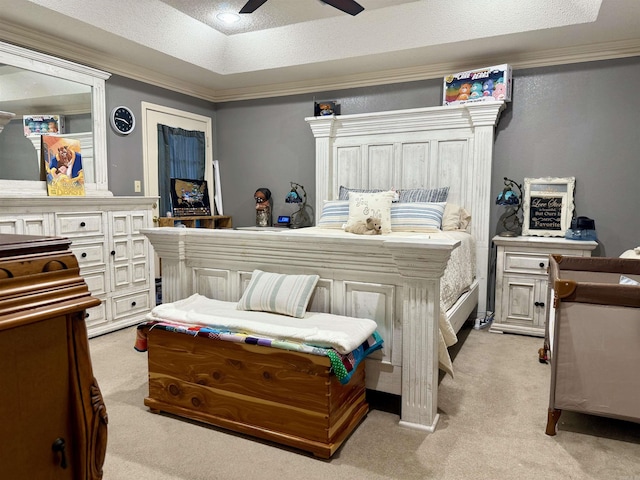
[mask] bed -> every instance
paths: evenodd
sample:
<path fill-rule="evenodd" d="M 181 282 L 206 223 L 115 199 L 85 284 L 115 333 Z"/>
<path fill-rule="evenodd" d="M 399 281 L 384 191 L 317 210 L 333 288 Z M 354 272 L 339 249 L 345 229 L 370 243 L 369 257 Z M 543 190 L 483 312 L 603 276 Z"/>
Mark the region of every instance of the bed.
<path fill-rule="evenodd" d="M 313 273 L 320 277 L 308 310 L 375 320 L 385 345 L 366 359 L 365 388 L 401 396 L 400 424 L 433 432 L 438 422 L 437 405 L 438 369 L 448 363 L 439 345 L 455 342 L 455 334 L 473 312 L 482 317 L 485 313 L 489 251 L 489 213 L 491 202 L 491 170 L 494 129 L 505 103 L 490 102 L 448 107 L 434 107 L 365 114 L 307 118 L 316 140 L 316 212 L 322 212 L 326 201 L 337 201 L 341 185 L 356 189 L 409 189 L 449 187 L 447 203 L 463 206 L 472 216 L 469 233 L 458 231 L 435 233 L 392 233 L 388 235 L 360 236 L 318 227 L 277 231 L 226 230 L 157 228 L 143 230 L 162 262 L 162 294 L 164 302 L 175 302 L 197 293 L 212 299 L 234 302 L 241 298 L 255 269 L 292 275 Z M 469 248 L 474 260 L 470 283 L 443 303 L 443 277 L 452 256 L 457 256 Z"/>
<path fill-rule="evenodd" d="M 550 298 L 553 302 L 550 311 L 547 336 L 550 347 L 551 378 L 548 418 L 545 434 L 556 435 L 557 423 L 563 410 L 571 411 L 640 422 L 640 377 L 638 373 L 640 364 L 640 259 L 596 258 L 565 257 L 558 255 L 552 255 L 549 264 Z"/>

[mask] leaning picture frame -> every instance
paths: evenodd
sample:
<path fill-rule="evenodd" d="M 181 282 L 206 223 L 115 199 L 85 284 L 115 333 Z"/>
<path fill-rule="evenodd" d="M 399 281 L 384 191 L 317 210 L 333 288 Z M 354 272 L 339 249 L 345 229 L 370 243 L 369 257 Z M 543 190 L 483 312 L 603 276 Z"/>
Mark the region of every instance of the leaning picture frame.
<path fill-rule="evenodd" d="M 575 177 L 548 177 L 544 178 L 524 178 L 524 196 L 523 205 L 524 217 L 522 234 L 531 236 L 564 237 L 571 224 L 574 208 Z"/>

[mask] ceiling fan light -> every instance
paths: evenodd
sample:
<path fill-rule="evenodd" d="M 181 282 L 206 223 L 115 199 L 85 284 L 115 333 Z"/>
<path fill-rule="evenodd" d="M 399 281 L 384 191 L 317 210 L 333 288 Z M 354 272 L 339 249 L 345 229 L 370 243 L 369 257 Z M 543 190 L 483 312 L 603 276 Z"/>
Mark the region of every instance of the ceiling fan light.
<path fill-rule="evenodd" d="M 232 24 L 237 22 L 240 20 L 240 16 L 238 14 L 231 12 L 224 12 L 216 15 L 216 18 L 221 21 L 227 24 Z"/>

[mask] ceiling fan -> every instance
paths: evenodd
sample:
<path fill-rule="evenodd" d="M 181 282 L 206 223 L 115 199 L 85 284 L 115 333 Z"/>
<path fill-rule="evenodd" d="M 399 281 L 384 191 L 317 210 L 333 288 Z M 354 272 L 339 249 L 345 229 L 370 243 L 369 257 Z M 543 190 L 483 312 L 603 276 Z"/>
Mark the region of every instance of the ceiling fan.
<path fill-rule="evenodd" d="M 365 8 L 353 0 L 319 0 L 321 1 L 353 16 L 354 16 L 363 11 Z M 268 0 L 249 0 L 240 11 L 241 14 L 246 13 L 252 13 L 266 2 Z"/>

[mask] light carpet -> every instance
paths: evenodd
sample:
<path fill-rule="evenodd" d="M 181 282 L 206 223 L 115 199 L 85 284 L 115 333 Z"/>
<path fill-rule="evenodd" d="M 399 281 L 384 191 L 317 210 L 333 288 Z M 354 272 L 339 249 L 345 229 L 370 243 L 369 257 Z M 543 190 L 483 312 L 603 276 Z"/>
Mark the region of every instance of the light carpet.
<path fill-rule="evenodd" d="M 494 333 L 465 326 L 460 333 L 461 341 L 451 349 L 456 377 L 444 376 L 439 385 L 439 424 L 433 434 L 398 426 L 397 397 L 370 395 L 371 412 L 330 460 L 320 460 L 307 453 L 163 414 L 153 414 L 142 404 L 147 392 L 147 354 L 134 351 L 135 327 L 90 339 L 90 345 L 94 372 L 103 394 L 109 418 L 107 454 L 104 466 L 104 480 L 206 480 L 291 479 L 324 480 L 331 478 L 343 480 L 429 479 L 484 480 L 518 479 L 640 480 L 640 424 L 563 411 L 556 436 L 545 436 L 551 366 L 539 363 L 537 350 L 543 345 L 540 338 Z"/>

